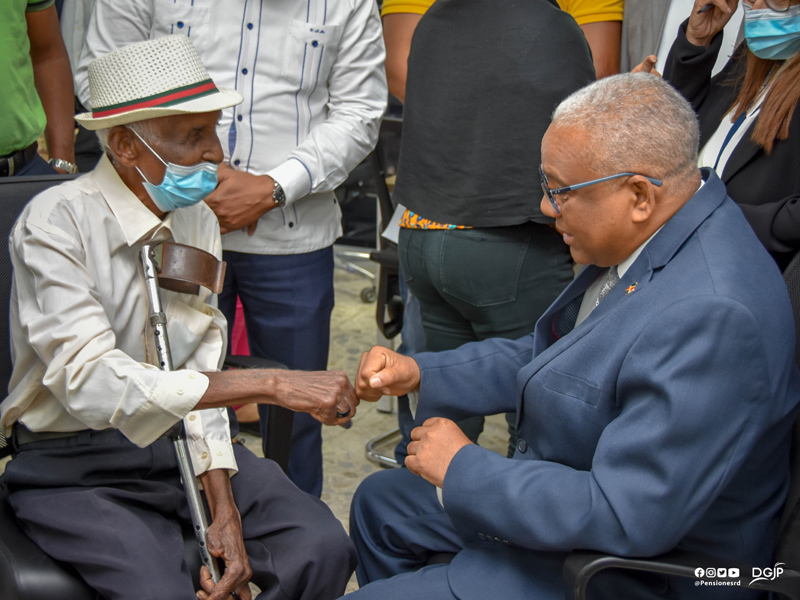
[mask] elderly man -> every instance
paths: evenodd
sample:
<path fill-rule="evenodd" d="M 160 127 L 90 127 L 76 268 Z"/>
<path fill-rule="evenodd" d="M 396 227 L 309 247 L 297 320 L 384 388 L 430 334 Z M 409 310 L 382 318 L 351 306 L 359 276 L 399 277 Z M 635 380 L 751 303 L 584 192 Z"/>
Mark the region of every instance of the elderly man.
<path fill-rule="evenodd" d="M 77 95 L 88 105 L 85 66 L 88 61 L 125 45 L 174 33 L 190 37 L 215 81 L 239 91 L 246 98 L 241 106 L 224 111 L 216 128 L 226 157 L 219 170 L 219 186 L 206 200 L 220 220 L 227 271 L 218 305 L 232 325 L 238 296 L 244 308 L 250 353 L 276 360 L 293 369 L 320 370 L 327 369 L 331 312 L 334 304 L 332 243 L 342 235 L 341 212 L 333 191 L 374 147 L 387 98 L 381 25 L 375 0 L 273 0 L 258 2 L 251 0 L 97 0 L 76 79 Z M 288 474 L 299 488 L 320 497 L 323 483 L 321 426 L 305 413 L 294 417 Z M 262 425 L 266 425 L 266 411 L 261 408 Z"/>
<path fill-rule="evenodd" d="M 77 117 L 87 128 L 98 130 L 108 152 L 91 174 L 42 193 L 28 205 L 11 232 L 10 247 L 14 270 L 10 322 L 14 368 L 9 395 L 0 407 L 5 432 L 12 428 L 16 454 L 3 475 L 13 508 L 27 534 L 50 555 L 73 565 L 88 584 L 108 599 L 194 598 L 195 591 L 183 558 L 181 527 L 189 518 L 171 442 L 161 436 L 184 418 L 194 469 L 199 475 L 212 516 L 207 539 L 211 554 L 224 560 L 225 574 L 215 588 L 206 571 L 199 598 L 250 598 L 249 579 L 263 591 L 258 598 L 331 598 L 341 594 L 354 567 L 354 552 L 343 528 L 321 501 L 298 490 L 273 462 L 258 458 L 230 439 L 224 407 L 247 400 L 308 412 L 327 424 L 344 424 L 358 402 L 344 374 L 260 371 L 218 372 L 226 347 L 226 324 L 208 289 L 195 296 L 165 291 L 162 297 L 172 343 L 173 373 L 158 370 L 138 254 L 142 245 L 173 241 L 221 255 L 220 233 L 214 214 L 201 199 L 216 186 L 216 169 L 223 156 L 215 129 L 221 109 L 242 102 L 237 91 L 216 88 L 187 37 L 172 36 L 123 48 L 94 62 L 89 73 L 94 112 Z"/>
<path fill-rule="evenodd" d="M 782 277 L 713 172 L 695 168 L 699 126 L 689 104 L 669 85 L 651 75 L 620 75 L 601 80 L 573 94 L 558 107 L 542 143 L 542 210 L 553 217 L 576 261 L 588 265 L 539 320 L 533 335 L 516 341 L 488 340 L 447 352 L 404 357 L 377 347 L 364 355 L 356 384 L 356 394 L 369 400 L 382 393 L 400 394 L 419 387 L 420 402 L 405 469 L 379 473 L 365 480 L 353 501 L 350 524 L 360 563 L 357 571 L 362 588 L 352 598 L 426 598 L 471 600 L 501 598 L 563 599 L 561 571 L 566 552 L 578 548 L 645 557 L 678 547 L 768 566 L 787 487 L 790 431 L 800 396 L 800 378 L 793 363 L 794 341 L 792 315 Z M 450 419 L 514 410 L 518 411 L 516 454 L 510 460 L 469 442 Z M 670 588 L 671 597 L 705 597 L 691 582 L 615 574 L 602 577 L 591 598 L 649 598 Z M 434 552 L 456 553 L 451 564 L 423 567 Z"/>

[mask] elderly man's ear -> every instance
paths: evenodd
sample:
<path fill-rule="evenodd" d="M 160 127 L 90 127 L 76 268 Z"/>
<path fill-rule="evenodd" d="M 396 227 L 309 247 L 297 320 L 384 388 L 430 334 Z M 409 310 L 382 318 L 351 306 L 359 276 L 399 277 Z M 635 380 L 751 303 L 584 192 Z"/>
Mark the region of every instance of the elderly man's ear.
<path fill-rule="evenodd" d="M 639 224 L 645 224 L 651 217 L 656 209 L 656 197 L 655 186 L 644 177 L 639 175 L 634 175 L 625 183 L 630 187 L 632 199 L 632 212 L 631 217 L 633 222 Z"/>
<path fill-rule="evenodd" d="M 116 126 L 111 129 L 108 138 L 108 146 L 117 162 L 127 167 L 131 168 L 134 166 L 139 155 L 139 151 L 134 142 L 135 136 L 129 128 L 125 126 Z"/>

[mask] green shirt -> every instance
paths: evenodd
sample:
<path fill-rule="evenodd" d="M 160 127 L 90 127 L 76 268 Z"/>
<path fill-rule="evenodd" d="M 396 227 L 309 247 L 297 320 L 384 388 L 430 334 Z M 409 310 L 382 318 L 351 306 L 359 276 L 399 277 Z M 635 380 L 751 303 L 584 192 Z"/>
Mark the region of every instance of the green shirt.
<path fill-rule="evenodd" d="M 0 21 L 0 71 L 3 75 L 3 82 L 0 86 L 0 113 L 2 121 L 0 128 L 0 157 L 27 147 L 37 139 L 45 129 L 46 121 L 45 113 L 35 87 L 33 68 L 30 56 L 30 45 L 27 30 L 26 12 L 43 10 L 53 5 L 55 0 L 4 0 L 7 7 L 4 17 Z"/>

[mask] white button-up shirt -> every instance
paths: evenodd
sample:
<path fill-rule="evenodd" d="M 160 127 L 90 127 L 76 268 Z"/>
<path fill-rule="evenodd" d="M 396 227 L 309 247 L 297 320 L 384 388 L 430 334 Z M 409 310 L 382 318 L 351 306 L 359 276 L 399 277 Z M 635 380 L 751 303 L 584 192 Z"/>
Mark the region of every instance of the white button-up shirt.
<path fill-rule="evenodd" d="M 273 177 L 286 192 L 287 207 L 270 211 L 261 218 L 253 237 L 244 230 L 231 232 L 222 237 L 225 250 L 262 254 L 299 254 L 330 246 L 342 233 L 341 212 L 332 192 L 374 147 L 387 99 L 382 31 L 375 0 L 97 0 L 76 78 L 76 92 L 85 106 L 90 107 L 87 68 L 90 61 L 120 47 L 169 34 L 186 34 L 193 42 L 216 85 L 236 89 L 245 97 L 242 105 L 225 110 L 217 130 L 228 162 L 235 168 Z"/>
<path fill-rule="evenodd" d="M 105 156 L 94 171 L 74 181 L 48 189 L 29 203 L 12 229 L 9 244 L 14 273 L 10 304 L 10 328 L 13 369 L 9 395 L 0 405 L 0 420 L 7 436 L 16 421 L 35 432 L 62 432 L 115 428 L 140 447 L 147 446 L 183 418 L 195 473 L 217 468 L 236 470 L 225 409 L 191 411 L 208 388 L 208 379 L 201 371 L 216 371 L 222 364 L 227 339 L 226 322 L 209 290 L 201 288 L 199 296 L 161 291 L 175 371 L 166 373 L 158 368 L 145 285 L 139 264 L 139 250 L 143 244 L 172 241 L 200 248 L 221 257 L 221 243 L 215 216 L 204 203 L 167 214 L 161 221 L 123 183 Z"/>

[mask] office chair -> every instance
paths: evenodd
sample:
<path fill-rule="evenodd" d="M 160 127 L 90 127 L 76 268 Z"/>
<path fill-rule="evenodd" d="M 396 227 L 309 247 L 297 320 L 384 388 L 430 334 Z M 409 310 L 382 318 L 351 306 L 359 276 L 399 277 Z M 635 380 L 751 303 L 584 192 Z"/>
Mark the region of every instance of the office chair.
<path fill-rule="evenodd" d="M 88 587 L 73 568 L 50 558 L 29 539 L 21 529 L 7 500 L 8 494 L 4 486 L 0 486 L 0 600 L 50 600 L 61 598 L 72 600 L 103 600 L 96 592 Z M 14 223 L 25 204 L 35 195 L 50 187 L 75 178 L 74 174 L 46 176 L 0 178 L 0 239 L 6 240 Z M 0 390 L 7 390 L 12 371 L 9 341 L 8 308 L 12 274 L 12 267 L 7 250 L 1 250 L 0 255 L 0 313 L 7 316 L 0 318 Z M 270 406 L 265 454 L 277 462 L 285 472 L 287 468 L 293 413 L 281 407 Z M 199 584 L 200 558 L 194 533 L 190 524 L 184 532 L 184 556 L 193 578 L 195 589 L 201 589 Z M 225 368 L 287 368 L 278 363 L 261 358 L 231 356 L 225 360 Z M 11 454 L 11 447 L 0 432 L 0 458 Z"/>
<path fill-rule="evenodd" d="M 626 558 L 594 552 L 573 552 L 567 559 L 563 568 L 563 578 L 566 584 L 567 600 L 586 600 L 588 584 L 593 576 L 606 569 L 621 569 L 675 576 L 697 580 L 695 571 L 699 568 L 737 567 L 741 575 L 741 587 L 774 592 L 794 600 L 800 600 L 800 417 L 793 428 L 791 449 L 790 488 L 784 509 L 774 554 L 775 563 L 784 563 L 785 570 L 779 577 L 750 582 L 753 565 L 738 565 L 718 558 L 676 550 L 654 558 Z M 795 363 L 800 369 L 800 251 L 784 271 L 784 279 L 788 289 L 794 315 L 796 336 Z"/>

